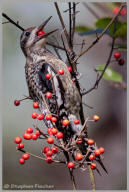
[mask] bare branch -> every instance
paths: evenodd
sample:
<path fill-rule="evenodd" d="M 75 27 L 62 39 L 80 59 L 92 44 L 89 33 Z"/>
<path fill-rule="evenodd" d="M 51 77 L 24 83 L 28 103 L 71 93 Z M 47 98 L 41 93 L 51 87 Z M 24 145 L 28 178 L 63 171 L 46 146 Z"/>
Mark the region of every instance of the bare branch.
<path fill-rule="evenodd" d="M 4 13 L 2 13 L 2 16 L 6 18 L 9 22 L 15 25 L 15 26 L 23 31 L 24 31 L 24 28 L 19 25 L 18 22 L 15 22 Z"/>
<path fill-rule="evenodd" d="M 72 34 L 72 24 L 71 11 L 71 2 L 69 2 L 69 43 L 72 48 L 72 38 L 71 40 Z"/>
<path fill-rule="evenodd" d="M 67 10 L 63 11 L 64 13 L 70 10 L 68 8 Z M 78 5 L 80 3 L 78 2 L 79 3 L 75 3 L 75 5 Z M 73 9 L 73 7 L 70 8 Z"/>
<path fill-rule="evenodd" d="M 112 40 L 112 45 L 108 59 L 104 68 L 104 70 L 102 70 L 102 72 L 100 76 L 99 75 L 93 87 L 87 91 L 82 94 L 85 95 L 86 94 L 97 88 L 99 83 L 103 76 L 107 68 L 110 63 L 110 62 L 112 55 L 114 47 L 115 41 L 115 37 L 113 37 Z M 116 30 L 116 22 L 115 20 L 114 29 L 114 34 Z"/>
<path fill-rule="evenodd" d="M 57 2 L 54 2 L 57 12 L 58 15 L 63 29 L 64 31 L 64 33 L 66 37 L 68 45 L 69 45 L 69 36 L 66 29 L 63 19 L 61 15 L 61 13 L 58 6 Z"/>
<path fill-rule="evenodd" d="M 120 12 L 123 8 L 123 6 L 124 8 L 126 4 L 124 3 L 122 3 L 118 12 L 112 19 L 106 27 L 101 34 L 97 36 L 97 38 L 93 41 L 89 47 L 85 49 L 77 56 L 75 58 L 73 61 L 73 64 L 75 62 L 83 55 L 97 43 L 102 37 L 105 33 L 110 27 L 117 17 L 119 16 Z"/>
<path fill-rule="evenodd" d="M 64 51 L 66 50 L 62 47 L 58 45 L 52 44 L 54 43 L 47 42 L 46 44 L 55 48 L 60 49 Z M 67 51 L 68 51 L 68 50 L 67 49 Z"/>
<path fill-rule="evenodd" d="M 98 19 L 99 18 L 100 18 L 98 14 L 94 11 L 95 10 L 90 7 L 92 6 L 89 6 L 89 4 L 85 2 L 83 2 L 83 4 L 92 14 L 92 15 L 96 16 L 94 17 Z"/>
<path fill-rule="evenodd" d="M 72 44 L 73 47 L 73 40 L 75 31 L 75 27 L 76 13 L 76 5 L 73 1 L 73 14 L 72 18 L 73 16 L 73 21 L 72 34 L 71 38 Z"/>

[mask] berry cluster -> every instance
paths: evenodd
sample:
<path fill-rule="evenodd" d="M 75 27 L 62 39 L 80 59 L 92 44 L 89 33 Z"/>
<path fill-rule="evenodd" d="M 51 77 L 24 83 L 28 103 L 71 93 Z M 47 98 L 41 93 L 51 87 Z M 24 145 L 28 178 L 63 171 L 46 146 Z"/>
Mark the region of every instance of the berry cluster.
<path fill-rule="evenodd" d="M 58 154 L 64 151 L 69 151 L 70 154 L 71 152 L 71 157 L 73 156 L 75 157 L 70 159 L 72 160 L 68 162 L 64 162 L 67 166 L 68 168 L 73 169 L 84 166 L 84 162 L 86 162 L 93 170 L 97 168 L 96 164 L 92 161 L 97 160 L 100 155 L 104 153 L 104 149 L 103 147 L 99 148 L 97 148 L 95 143 L 93 139 L 89 139 L 85 138 L 81 135 L 78 136 L 75 140 L 70 143 L 68 148 L 63 146 L 62 143 L 64 135 L 63 132 L 59 131 L 56 127 L 56 123 L 59 119 L 51 114 L 46 114 L 46 116 L 40 113 L 38 115 L 37 111 L 32 113 L 32 118 L 34 119 L 41 120 L 46 119 L 47 121 L 51 121 L 53 127 L 49 128 L 46 130 L 42 130 L 37 127 L 37 125 L 34 126 L 34 128 L 27 128 L 22 137 L 15 137 L 14 141 L 17 145 L 17 150 L 18 150 L 24 153 L 23 154 L 19 161 L 20 164 L 24 164 L 25 160 L 29 159 L 30 156 L 37 157 L 38 159 L 38 157 L 31 153 L 31 154 L 25 150 L 24 149 L 24 145 L 22 142 L 23 138 L 25 140 L 29 140 L 33 141 L 34 140 L 43 139 L 46 141 L 47 145 L 43 146 L 41 150 L 42 156 L 42 159 L 40 156 L 40 160 L 41 159 L 45 160 L 48 163 L 57 162 L 62 163 L 62 160 L 57 160 Z M 68 125 L 69 127 L 69 123 L 70 123 L 68 119 L 64 119 L 63 121 L 62 119 L 62 129 L 64 126 L 64 130 Z M 84 154 L 80 151 L 78 146 L 80 146 L 84 144 L 85 142 L 86 150 L 88 150 Z M 88 121 L 92 121 L 96 122 L 101 118 L 97 115 L 94 115 L 92 120 L 86 120 Z M 39 105 L 38 101 L 33 103 L 33 108 L 35 109 L 39 109 Z M 79 120 L 77 119 L 73 121 L 75 125 L 79 125 Z M 15 100 L 14 103 L 18 107 L 17 102 L 19 105 L 19 100 Z M 47 74 L 47 78 L 50 79 L 51 77 L 52 76 Z M 48 99 L 51 97 L 47 97 Z"/>
<path fill-rule="evenodd" d="M 118 63 L 118 64 L 122 66 L 122 64 L 123 66 L 125 62 L 124 58 L 121 58 L 121 53 L 119 52 L 115 52 L 114 55 L 114 57 Z"/>

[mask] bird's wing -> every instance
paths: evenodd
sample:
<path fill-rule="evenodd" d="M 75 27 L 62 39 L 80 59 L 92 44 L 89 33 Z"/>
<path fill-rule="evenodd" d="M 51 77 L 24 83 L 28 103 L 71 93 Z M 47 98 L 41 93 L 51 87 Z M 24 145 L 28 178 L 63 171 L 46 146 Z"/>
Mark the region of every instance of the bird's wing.
<path fill-rule="evenodd" d="M 54 113 L 56 112 L 56 114 L 58 109 L 59 113 L 63 110 L 63 115 L 67 116 L 66 115 L 66 112 L 64 108 L 64 99 L 65 101 L 64 95 L 64 91 L 65 93 L 62 82 L 60 78 L 54 68 L 49 64 L 45 62 L 42 66 L 39 72 L 40 82 L 42 85 L 43 94 L 47 93 L 45 92 L 50 92 L 52 93 L 52 97 L 49 99 L 47 99 L 48 104 L 51 112 Z M 46 79 L 46 74 L 48 73 L 52 75 L 51 79 Z"/>

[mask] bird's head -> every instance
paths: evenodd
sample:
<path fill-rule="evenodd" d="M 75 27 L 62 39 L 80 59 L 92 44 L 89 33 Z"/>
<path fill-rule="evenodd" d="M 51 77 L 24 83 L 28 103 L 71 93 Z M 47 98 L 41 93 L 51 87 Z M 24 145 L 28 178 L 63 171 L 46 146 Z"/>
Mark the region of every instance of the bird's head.
<path fill-rule="evenodd" d="M 23 52 L 26 56 L 34 49 L 40 48 L 45 46 L 47 37 L 49 35 L 56 31 L 57 31 L 57 29 L 49 32 L 47 33 L 46 34 L 43 30 L 45 26 L 51 18 L 50 16 L 48 19 L 39 26 L 37 27 L 32 27 L 24 30 L 21 36 L 20 41 L 21 48 L 23 51 Z"/>

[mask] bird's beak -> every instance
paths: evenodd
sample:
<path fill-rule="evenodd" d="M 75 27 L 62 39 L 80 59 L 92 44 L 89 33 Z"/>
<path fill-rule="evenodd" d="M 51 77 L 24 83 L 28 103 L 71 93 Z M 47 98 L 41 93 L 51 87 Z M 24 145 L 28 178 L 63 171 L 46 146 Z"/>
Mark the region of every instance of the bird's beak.
<path fill-rule="evenodd" d="M 52 17 L 51 15 L 47 20 L 40 25 L 37 29 L 39 31 L 43 30 L 46 25 Z"/>
<path fill-rule="evenodd" d="M 39 31 L 42 31 L 52 17 L 51 15 L 50 17 L 37 28 L 37 35 Z M 39 40 L 43 38 L 45 38 L 51 34 L 58 30 L 59 29 L 54 29 L 56 30 L 53 30 L 47 33 L 45 33 L 37 38 L 39 39 Z"/>

